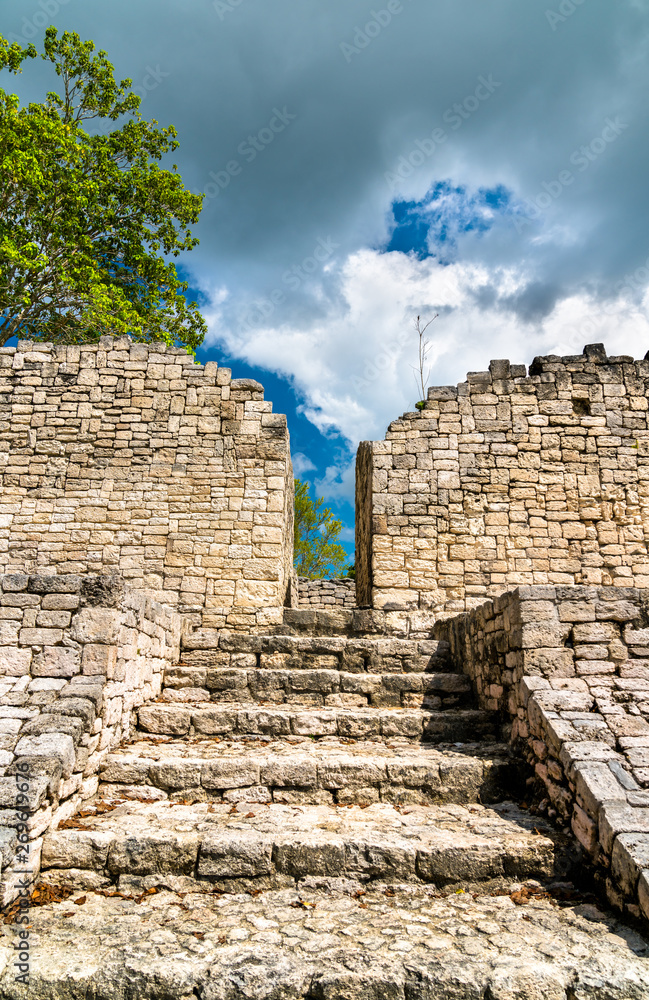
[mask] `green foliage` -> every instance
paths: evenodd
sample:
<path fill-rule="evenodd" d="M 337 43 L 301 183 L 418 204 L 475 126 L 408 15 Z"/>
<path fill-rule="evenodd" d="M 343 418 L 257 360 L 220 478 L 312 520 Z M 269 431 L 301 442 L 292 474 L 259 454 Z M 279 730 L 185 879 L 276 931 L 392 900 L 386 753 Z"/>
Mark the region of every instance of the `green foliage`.
<path fill-rule="evenodd" d="M 96 342 L 103 333 L 130 333 L 135 341 L 162 341 L 196 351 L 207 329 L 196 304 L 183 298 L 188 284 L 179 281 L 172 257 L 197 245 L 188 228 L 198 220 L 203 198 L 186 190 L 176 168 L 162 169 L 157 161 L 178 147 L 175 128 L 159 128 L 157 121 L 145 122 L 139 112 L 140 98 L 130 90 L 132 80 L 114 81 L 113 67 L 102 50 L 94 56 L 94 44 L 66 31 L 59 37 L 52 26 L 46 32 L 42 58 L 52 64 L 61 82 L 60 93 L 48 92 L 43 102 L 21 107 L 18 98 L 0 89 L 0 346 L 17 333 L 29 339 L 67 343 Z M 37 57 L 35 46 L 11 45 L 0 35 L 0 68 L 18 74 L 24 61 Z"/>
<path fill-rule="evenodd" d="M 336 542 L 342 529 L 342 523 L 335 519 L 333 512 L 329 508 L 323 507 L 324 498 L 312 498 L 308 483 L 295 478 L 294 563 L 298 575 L 312 579 L 333 575 L 338 575 L 342 572 L 347 556 L 346 550 Z"/>

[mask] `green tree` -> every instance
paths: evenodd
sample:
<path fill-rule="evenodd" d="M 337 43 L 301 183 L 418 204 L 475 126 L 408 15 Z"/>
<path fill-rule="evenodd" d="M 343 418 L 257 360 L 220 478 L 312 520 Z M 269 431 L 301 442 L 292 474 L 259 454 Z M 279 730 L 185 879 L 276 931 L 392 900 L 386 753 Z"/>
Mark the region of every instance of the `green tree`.
<path fill-rule="evenodd" d="M 312 499 L 308 482 L 295 479 L 294 564 L 298 575 L 313 579 L 341 573 L 348 557 L 346 551 L 337 541 L 342 529 L 342 523 L 335 519 L 333 512 L 329 508 L 323 507 L 324 498 Z"/>
<path fill-rule="evenodd" d="M 53 26 L 45 34 L 43 59 L 52 64 L 61 82 L 60 93 L 48 92 L 43 102 L 20 107 L 19 98 L 0 89 L 0 346 L 17 333 L 29 339 L 66 343 L 95 342 L 104 333 L 129 333 L 137 341 L 164 340 L 168 345 L 179 344 L 193 352 L 203 339 L 207 327 L 195 303 L 185 300 L 186 283 L 180 281 L 172 258 L 198 244 L 188 228 L 197 222 L 203 198 L 186 190 L 176 168 L 162 169 L 158 161 L 177 148 L 176 130 L 143 120 L 139 112 L 140 98 L 131 91 L 131 79 L 117 83 L 105 52 L 94 53 L 94 44 L 66 31 L 59 38 Z M 32 44 L 23 49 L 0 36 L 0 68 L 18 74 L 24 62 L 39 55 Z"/>

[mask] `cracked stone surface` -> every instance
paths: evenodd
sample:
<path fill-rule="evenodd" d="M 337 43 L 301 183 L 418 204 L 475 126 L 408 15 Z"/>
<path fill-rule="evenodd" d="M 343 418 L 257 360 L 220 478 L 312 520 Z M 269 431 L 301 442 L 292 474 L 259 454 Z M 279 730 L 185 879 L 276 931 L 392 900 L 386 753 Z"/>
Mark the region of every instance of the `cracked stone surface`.
<path fill-rule="evenodd" d="M 649 946 L 644 938 L 588 902 L 560 906 L 547 899 L 533 899 L 526 905 L 516 905 L 510 896 L 461 893 L 441 897 L 429 889 L 409 885 L 377 886 L 365 893 L 354 881 L 309 879 L 292 889 L 249 894 L 222 895 L 183 890 L 182 879 L 169 877 L 167 887 L 149 895 L 125 886 L 124 897 L 77 892 L 62 902 L 31 909 L 33 957 L 30 987 L 14 983 L 11 965 L 16 927 L 3 926 L 0 944 L 0 995 L 7 1000 L 190 1000 L 265 1000 L 393 998 L 397 1000 L 600 1000 L 645 1000 L 649 995 Z"/>
<path fill-rule="evenodd" d="M 227 888 L 236 880 L 258 880 L 265 889 L 292 882 L 309 875 L 333 876 L 344 873 L 354 877 L 453 885 L 501 884 L 504 879 L 550 876 L 556 871 L 555 846 L 548 828 L 510 802 L 491 808 L 479 805 L 411 806 L 403 809 L 380 803 L 364 807 L 261 805 L 196 804 L 189 806 L 166 802 L 127 802 L 106 813 L 81 819 L 82 829 L 64 829 L 49 834 L 43 843 L 43 869 L 87 869 L 114 878 L 120 876 L 176 873 L 204 878 Z"/>
<path fill-rule="evenodd" d="M 500 744 L 453 744 L 449 746 L 417 745 L 397 739 L 388 743 L 346 740 L 331 737 L 316 741 L 304 737 L 288 740 L 206 740 L 195 737 L 160 743 L 142 738 L 109 754 L 101 771 L 101 792 L 104 797 L 138 798 L 148 789 L 150 797 L 222 798 L 228 801 L 273 801 L 361 802 L 386 801 L 396 803 L 497 801 L 512 794 L 516 781 L 516 765 L 509 748 Z"/>

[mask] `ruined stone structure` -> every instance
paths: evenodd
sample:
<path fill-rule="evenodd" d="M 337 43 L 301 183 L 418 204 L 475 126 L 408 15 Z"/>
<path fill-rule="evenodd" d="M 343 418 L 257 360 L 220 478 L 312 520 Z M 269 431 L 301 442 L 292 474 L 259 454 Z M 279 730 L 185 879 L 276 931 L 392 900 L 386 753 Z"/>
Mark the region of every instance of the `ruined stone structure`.
<path fill-rule="evenodd" d="M 298 587 L 299 607 L 328 608 L 340 608 L 353 609 L 356 605 L 356 593 L 355 580 L 348 578 L 326 580 L 320 579 L 311 579 L 300 577 L 298 581 Z"/>
<path fill-rule="evenodd" d="M 193 623 L 235 628 L 278 623 L 288 592 L 292 565 L 292 475 L 286 417 L 273 414 L 260 385 L 252 380 L 232 380 L 230 369 L 197 365 L 185 351 L 104 338 L 96 345 L 61 347 L 20 342 L 17 348 L 0 348 L 0 427 L 5 445 L 0 454 L 0 570 L 48 574 L 118 573 L 133 588 L 144 589 L 185 614 L 192 614 Z"/>
<path fill-rule="evenodd" d="M 503 361 L 492 361 L 489 371 L 469 373 L 464 384 L 429 389 L 424 410 L 405 414 L 390 425 L 385 441 L 362 443 L 357 459 L 357 585 L 359 605 L 431 608 L 437 612 L 461 611 L 517 585 L 573 585 L 649 587 L 649 429 L 647 407 L 649 360 L 607 356 L 601 345 L 592 345 L 580 356 L 536 358 L 529 369 Z"/>
<path fill-rule="evenodd" d="M 358 454 L 356 601 L 352 581 L 296 581 L 292 569 L 292 474 L 285 418 L 273 415 L 258 384 L 166 349 L 106 338 L 82 349 L 25 344 L 0 351 L 3 436 L 0 530 L 0 854 L 5 922 L 0 925 L 0 995 L 4 998 L 146 1000 L 339 1000 L 364 997 L 417 1000 L 646 1000 L 649 994 L 649 757 L 648 362 L 606 358 L 598 346 L 575 358 L 537 358 L 529 371 L 498 361 L 460 387 L 431 390 L 425 409 L 393 423 L 385 442 L 364 443 Z"/>

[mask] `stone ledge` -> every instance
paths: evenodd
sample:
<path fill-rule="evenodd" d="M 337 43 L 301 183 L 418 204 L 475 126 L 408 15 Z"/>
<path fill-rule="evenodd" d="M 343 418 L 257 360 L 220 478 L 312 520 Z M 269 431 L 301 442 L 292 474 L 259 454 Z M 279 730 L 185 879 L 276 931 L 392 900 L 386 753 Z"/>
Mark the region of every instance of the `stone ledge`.
<path fill-rule="evenodd" d="M 51 577 L 10 574 L 0 578 L 0 606 L 11 610 L 11 617 L 0 621 L 0 758 L 0 828 L 18 833 L 16 862 L 3 858 L 2 894 L 5 904 L 16 895 L 21 868 L 29 867 L 35 877 L 38 872 L 38 855 L 42 833 L 73 815 L 82 801 L 96 793 L 99 767 L 109 751 L 131 732 L 136 708 L 160 694 L 164 668 L 178 661 L 183 623 L 179 615 L 146 594 L 126 589 L 117 577 L 69 575 Z"/>
<path fill-rule="evenodd" d="M 512 723 L 512 741 L 521 743 L 537 778 L 545 788 L 551 813 L 570 823 L 573 831 L 606 882 L 609 899 L 614 904 L 649 920 L 649 897 L 644 888 L 649 878 L 649 859 L 645 839 L 649 833 L 649 699 L 645 690 L 648 668 L 641 641 L 649 607 L 649 592 L 636 588 L 526 586 L 515 589 L 466 614 L 437 623 L 435 636 L 450 643 L 452 661 L 470 676 L 481 706 L 498 712 Z"/>
<path fill-rule="evenodd" d="M 559 908 L 552 899 L 537 898 L 520 907 L 510 896 L 454 894 L 441 898 L 428 889 L 407 884 L 366 888 L 353 879 L 304 879 L 297 888 L 221 897 L 181 876 L 123 878 L 119 898 L 96 894 L 90 885 L 61 903 L 31 909 L 33 949 L 30 983 L 34 996 L 57 997 L 64 987 L 67 1000 L 83 1000 L 90 996 L 137 996 L 140 1000 L 200 996 L 239 1000 L 243 994 L 265 1000 L 290 997 L 296 1000 L 333 1000 L 338 997 L 399 1000 L 476 1000 L 481 997 L 557 1000 L 604 997 L 610 1000 L 644 1000 L 649 993 L 649 951 L 646 940 L 591 904 L 581 901 Z M 0 963 L 4 965 L 0 988 L 6 1000 L 24 1000 L 25 988 L 14 982 L 12 936 L 6 936 L 1 944 Z M 510 893 L 521 889 L 520 884 L 510 883 Z"/>

